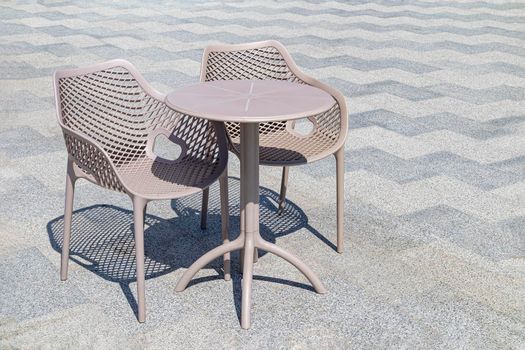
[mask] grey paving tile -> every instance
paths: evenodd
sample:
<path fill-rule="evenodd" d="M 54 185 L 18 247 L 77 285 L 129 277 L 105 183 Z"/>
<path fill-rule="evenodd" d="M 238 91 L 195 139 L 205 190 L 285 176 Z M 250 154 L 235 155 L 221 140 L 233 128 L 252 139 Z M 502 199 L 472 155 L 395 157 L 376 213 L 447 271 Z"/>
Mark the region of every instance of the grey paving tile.
<path fill-rule="evenodd" d="M 414 160 L 415 163 L 431 172 L 438 174 L 445 174 L 451 177 L 454 177 L 466 183 L 488 190 L 504 186 L 523 181 L 523 177 L 519 176 L 512 172 L 499 170 L 497 167 L 491 167 L 477 163 L 477 162 L 462 158 L 448 152 L 439 152 L 420 157 Z"/>
<path fill-rule="evenodd" d="M 345 171 L 354 171 L 362 169 L 366 170 L 384 177 L 401 183 L 419 180 L 425 178 L 440 174 L 423 162 L 420 163 L 406 160 L 396 157 L 391 154 L 375 149 L 362 149 L 345 154 Z"/>
<path fill-rule="evenodd" d="M 67 43 L 57 43 L 59 44 L 54 44 L 44 45 L 38 46 L 37 50 L 41 50 L 46 51 L 56 56 L 61 57 L 67 58 L 73 55 L 78 55 L 82 53 L 83 49 L 79 48 Z"/>
<path fill-rule="evenodd" d="M 397 58 L 369 60 L 350 56 L 348 55 L 344 57 L 335 57 L 328 59 L 319 60 L 305 55 L 298 54 L 293 57 L 297 57 L 297 61 L 303 66 L 311 69 L 329 66 L 337 64 L 340 62 L 345 62 L 345 66 L 364 71 L 370 71 L 389 68 L 396 68 L 402 70 L 421 74 L 422 73 L 431 72 L 437 70 L 437 68 L 416 62 Z M 374 84 L 371 86 L 382 86 L 385 82 Z M 397 84 L 391 84 L 391 88 L 395 88 Z"/>
<path fill-rule="evenodd" d="M 148 50 L 139 49 L 135 50 L 127 50 L 126 55 L 133 56 L 139 56 L 147 58 L 151 60 L 160 62 L 165 61 L 175 60 L 184 57 L 180 52 L 175 53 L 167 51 L 163 49 L 154 47 L 152 48 L 148 48 Z M 194 58 L 198 57 L 196 53 L 190 57 Z M 202 56 L 202 52 L 199 51 L 200 56 Z"/>
<path fill-rule="evenodd" d="M 94 305 L 84 304 L 18 323 L 11 323 L 3 324 L 0 328 L 0 346 L 7 348 L 46 348 L 55 347 L 68 348 L 72 347 L 79 348 L 85 348 L 140 349 L 139 343 L 129 340 L 119 327 L 111 323 L 110 319 L 104 314 L 102 310 Z"/>
<path fill-rule="evenodd" d="M 448 152 L 433 153 L 408 160 L 403 159 L 384 151 L 373 148 L 364 148 L 345 153 L 345 171 L 353 171 L 364 170 L 382 177 L 402 184 L 444 174 L 485 190 L 490 190 L 523 181 L 523 176 L 496 166 L 482 165 L 474 161 L 460 157 Z M 333 176 L 335 163 L 331 157 L 312 166 L 302 166 L 297 170 L 313 176 L 322 177 Z"/>
<path fill-rule="evenodd" d="M 0 23 L 0 37 L 4 36 L 28 33 L 32 32 L 32 28 L 29 27 L 24 25 L 9 23 Z"/>
<path fill-rule="evenodd" d="M 80 34 L 80 31 L 61 25 L 57 25 L 55 26 L 50 26 L 42 27 L 41 30 L 42 32 L 58 37 L 74 35 L 76 35 Z"/>
<path fill-rule="evenodd" d="M 143 33 L 148 33 L 139 28 L 136 28 L 132 30 L 117 30 L 101 26 L 99 27 L 95 27 L 83 29 L 78 31 L 78 34 L 88 35 L 95 38 L 100 39 L 106 38 L 119 37 L 124 36 L 131 37 L 138 40 L 144 40 L 150 36 Z M 103 25 L 104 21 L 100 24 Z"/>
<path fill-rule="evenodd" d="M 350 25 L 350 27 L 365 29 L 374 32 L 385 32 L 401 30 L 419 34 L 447 33 L 456 34 L 467 36 L 473 36 L 487 34 L 494 34 L 511 37 L 520 38 L 520 39 L 524 37 L 524 33 L 517 31 L 507 30 L 500 28 L 493 27 L 491 28 L 481 27 L 471 28 L 459 27 L 452 25 L 438 25 L 426 27 L 408 24 L 386 25 L 381 25 L 373 23 L 363 22 L 361 23 L 355 23 Z M 327 26 L 334 28 L 334 23 L 330 26 L 327 22 Z"/>
<path fill-rule="evenodd" d="M 478 27 L 472 28 L 460 27 L 452 25 L 437 25 L 429 27 L 409 24 L 405 23 L 392 25 L 379 24 L 364 21 L 356 23 L 348 23 L 344 24 L 327 21 L 318 21 L 315 25 L 334 31 L 344 31 L 350 28 L 365 30 L 378 33 L 396 31 L 405 31 L 420 34 L 447 33 L 464 35 L 465 36 L 473 36 L 487 34 L 494 34 L 521 39 L 525 37 L 523 33 L 519 31 L 507 30 L 495 27 Z M 236 19 L 229 19 L 227 18 L 219 19 L 207 16 L 201 17 L 193 17 L 191 21 L 211 26 L 224 26 L 225 24 L 236 25 L 241 25 L 245 27 L 255 28 L 263 26 L 284 26 L 289 25 L 289 21 L 282 19 L 266 19 L 264 18 L 247 20 L 242 18 Z M 308 23 L 294 23 L 295 28 L 309 27 Z M 174 21 L 169 19 L 168 24 Z M 385 3 L 381 5 L 389 5 Z"/>
<path fill-rule="evenodd" d="M 378 93 L 387 93 L 414 101 L 417 101 L 436 98 L 444 95 L 440 92 L 432 90 L 434 89 L 418 88 L 401 83 L 392 81 L 386 81 L 368 84 L 357 84 L 334 78 L 327 80 L 337 86 L 341 89 L 344 90 L 346 95 L 355 97 L 360 96 L 372 95 Z"/>
<path fill-rule="evenodd" d="M 349 128 L 354 129 L 363 127 L 376 126 L 408 136 L 414 136 L 433 131 L 442 130 L 448 130 L 474 138 L 483 140 L 510 134 L 514 131 L 513 124 L 520 123 L 525 120 L 524 117 L 502 118 L 483 123 L 470 119 L 463 118 L 451 113 L 440 113 L 416 118 L 412 118 L 383 109 L 380 109 L 349 115 Z"/>
<path fill-rule="evenodd" d="M 52 6 L 50 6 L 49 10 L 41 13 L 39 13 L 39 16 L 47 19 L 56 21 L 68 19 L 74 17 L 58 11 L 53 11 L 51 10 Z M 67 5 L 67 2 L 62 3 L 58 2 L 57 3 L 53 5 L 58 6 L 62 6 Z"/>
<path fill-rule="evenodd" d="M 522 88 L 505 86 L 499 86 L 496 88 L 492 88 L 479 90 L 471 89 L 456 85 L 444 84 L 431 87 L 427 89 L 446 96 L 453 97 L 464 101 L 476 104 L 484 104 L 504 100 L 511 100 L 520 101 L 525 99 L 525 93 Z"/>
<path fill-rule="evenodd" d="M 524 178 L 525 174 L 525 156 L 521 156 L 519 157 L 518 157 L 490 164 L 490 165 L 504 170 L 507 171 L 515 173 Z"/>
<path fill-rule="evenodd" d="M 523 215 L 520 207 L 491 190 L 510 185 L 519 187 L 525 176 L 524 158 L 519 150 L 524 117 L 518 107 L 524 96 L 519 83 L 525 72 L 518 60 L 524 55 L 521 4 L 514 2 L 398 2 L 357 0 L 325 2 L 315 0 L 280 3 L 227 3 L 185 0 L 173 2 L 86 2 L 78 1 L 0 3 L 0 79 L 27 80 L 27 88 L 4 86 L 0 140 L 0 224 L 9 243 L 0 244 L 0 294 L 11 293 L 0 302 L 0 348 L 70 348 L 73 344 L 84 348 L 264 348 L 488 348 L 523 348 L 522 297 Z M 41 98 L 29 93 L 33 78 L 51 77 L 53 70 L 69 66 L 71 56 L 96 55 L 104 59 L 123 58 L 140 60 L 144 66 L 185 58 L 199 62 L 203 50 L 184 43 L 230 42 L 237 43 L 270 38 L 295 46 L 293 56 L 301 67 L 313 69 L 343 66 L 377 75 L 378 70 L 391 68 L 412 73 L 368 83 L 359 78 L 334 77 L 325 81 L 347 94 L 350 113 L 349 143 L 355 142 L 353 135 L 370 131 L 370 143 L 346 153 L 346 184 L 360 183 L 361 188 L 345 187 L 345 254 L 334 253 L 336 229 L 335 210 L 335 165 L 333 157 L 292 169 L 285 213 L 276 216 L 280 168 L 264 167 L 261 173 L 261 235 L 305 260 L 330 290 L 327 295 L 315 295 L 302 275 L 284 260 L 262 251 L 256 267 L 253 294 L 253 328 L 248 332 L 239 329 L 238 318 L 242 279 L 238 272 L 238 253 L 233 254 L 233 282 L 222 282 L 220 258 L 209 265 L 185 293 L 174 293 L 174 287 L 184 270 L 202 253 L 221 243 L 218 186 L 212 186 L 207 230 L 200 230 L 200 194 L 172 201 L 159 201 L 148 206 L 146 237 L 148 322 L 141 325 L 136 322 L 134 248 L 129 197 L 81 181 L 77 184 L 70 277 L 64 284 L 58 281 L 59 252 L 62 244 L 63 185 L 65 150 L 55 120 L 42 113 L 25 113 L 53 109 L 52 97 Z M 492 223 L 471 215 L 467 199 L 451 208 L 441 201 L 462 190 L 458 184 L 465 183 L 465 199 L 476 195 L 491 211 L 507 205 L 517 214 Z M 127 50 L 106 44 L 84 48 L 66 42 L 68 36 L 79 34 L 99 38 L 126 36 L 147 42 L 149 47 Z M 195 82 L 199 72 L 179 72 L 169 67 L 143 72 L 147 80 L 174 87 Z M 424 134 L 442 130 L 460 135 L 441 147 L 411 158 L 400 157 L 394 148 L 426 148 Z M 230 217 L 232 238 L 239 232 L 239 202 L 238 160 L 232 156 L 230 170 Z M 441 76 L 442 83 L 420 87 L 424 74 L 438 70 L 470 76 L 485 75 L 478 89 Z M 460 104 L 471 103 L 478 109 L 495 102 L 502 108 L 488 122 L 479 122 L 478 115 L 437 103 L 443 95 Z M 473 159 L 460 150 L 486 142 L 503 151 L 490 165 Z M 168 33 L 111 29 L 118 21 L 130 25 L 147 22 L 172 26 Z M 366 106 L 366 98 L 376 102 L 376 96 L 397 98 L 400 106 Z M 41 52 L 53 54 L 64 63 L 32 62 L 31 54 Z M 55 43 L 24 42 L 33 33 L 54 35 Z M 156 44 L 166 38 L 182 41 L 174 53 Z M 252 35 L 232 25 L 249 28 L 276 27 L 274 32 Z M 405 206 L 408 197 L 419 203 L 401 217 L 395 205 Z M 391 135 L 392 145 L 384 138 L 385 149 L 378 150 L 375 136 Z M 309 29 L 346 33 L 330 39 Z M 197 23 L 199 31 L 179 30 L 184 23 Z M 406 109 L 418 109 L 419 118 L 408 118 Z M 369 51 L 369 58 L 353 52 L 355 47 Z M 82 28 L 70 27 L 75 19 L 86 21 Z M 400 53 L 386 58 L 384 48 Z M 405 191 L 417 187 L 417 197 Z M 389 206 L 375 197 L 389 198 Z M 359 99 L 359 111 L 355 110 L 354 99 Z M 295 37 L 282 34 L 294 29 Z M 513 77 L 508 82 L 499 72 Z"/>
<path fill-rule="evenodd" d="M 522 255 L 525 250 L 525 235 L 519 233 L 525 225 L 525 216 L 520 216 L 522 217 L 517 217 L 507 220 L 498 223 L 497 227 L 509 232 L 513 232 L 518 233 L 515 239 L 516 253 L 518 255 L 514 256 L 517 258 Z"/>
<path fill-rule="evenodd" d="M 434 130 L 433 126 L 426 123 L 422 122 L 422 118 L 410 118 L 394 112 L 382 109 L 375 110 L 349 115 L 349 128 L 352 129 L 376 125 L 382 128 L 400 133 L 409 136 L 413 136 Z"/>
<path fill-rule="evenodd" d="M 513 230 L 512 224 L 507 227 L 501 227 L 501 225 L 489 225 L 466 214 L 455 209 L 445 206 L 438 206 L 415 213 L 403 216 L 407 220 L 425 230 L 429 236 L 430 235 L 453 242 L 463 248 L 478 254 L 498 261 L 519 256 L 525 251 L 525 246 L 522 238 L 518 231 Z"/>
<path fill-rule="evenodd" d="M 15 9 L 8 6 L 2 6 L 2 8 L 0 12 L 0 18 L 7 19 L 15 19 L 21 18 L 30 17 L 33 15 L 32 14 L 25 11 Z"/>
<path fill-rule="evenodd" d="M 42 183 L 31 176 L 23 176 L 25 177 L 16 178 L 4 181 L 1 188 L 3 200 L 0 203 L 0 209 L 2 212 L 2 217 L 13 222 L 17 222 L 21 225 L 32 224 L 36 220 L 44 220 L 53 214 L 60 213 L 63 209 L 63 193 L 55 193 L 50 191 Z M 46 205 L 39 205 L 44 202 Z"/>
<path fill-rule="evenodd" d="M 193 76 L 188 75 L 180 72 L 167 69 L 167 70 L 158 71 L 152 72 L 146 74 L 147 78 L 151 81 L 160 82 L 168 86 L 175 88 L 179 86 L 188 85 L 194 83 L 198 80 L 198 72 L 195 72 Z M 189 75 L 192 72 L 188 72 Z"/>
<path fill-rule="evenodd" d="M 501 72 L 521 77 L 525 77 L 525 68 L 518 65 L 508 63 L 504 62 L 499 62 L 497 63 L 488 63 L 477 66 L 463 67 L 463 69 L 469 70 L 473 70 L 480 73 L 495 71 L 497 72 Z"/>
<path fill-rule="evenodd" d="M 440 113 L 415 119 L 420 124 L 425 125 L 431 130 L 448 130 L 478 139 L 487 139 L 502 136 L 513 133 L 512 123 L 517 122 L 524 121 L 525 119 L 517 117 L 515 120 L 495 119 L 495 120 L 483 123 L 470 119 L 462 118 L 454 114 L 448 113 Z"/>
<path fill-rule="evenodd" d="M 59 273 L 49 261 L 34 247 L 16 252 L 12 255 L 0 256 L 1 265 L 0 272 L 1 281 L 0 290 L 2 297 L 0 303 L 0 312 L 3 320 L 22 320 L 69 308 L 83 303 L 87 300 L 79 289 L 73 284 L 60 281 Z"/>
<path fill-rule="evenodd" d="M 351 251 L 353 246 L 369 245 L 383 249 L 392 252 L 397 252 L 416 247 L 433 241 L 435 238 L 419 228 L 419 227 L 409 220 L 394 216 L 370 204 L 354 198 L 355 199 L 345 200 L 345 209 L 345 241 L 349 251 Z M 323 206 L 317 210 L 308 211 L 310 226 L 314 228 L 318 233 L 332 242 L 335 242 L 336 222 L 335 202 Z"/>
<path fill-rule="evenodd" d="M 60 150 L 64 148 L 63 136 L 59 135 L 52 137 L 46 137 L 29 127 L 21 127 L 23 128 L 11 129 L 0 132 L 0 151 L 13 158 L 29 156 Z"/>
<path fill-rule="evenodd" d="M 4 60 L 2 64 L 1 72 L 4 79 L 18 79 L 33 78 L 45 76 L 49 76 L 50 70 L 43 69 L 39 69 L 27 63 L 22 63 L 9 60 Z"/>
<path fill-rule="evenodd" d="M 437 336 L 439 340 L 436 344 L 440 349 L 457 348 L 472 348 L 481 347 L 489 349 L 514 348 L 519 348 L 525 341 L 523 324 L 511 317 L 499 313 L 482 304 L 470 300 L 462 295 L 451 290 L 445 285 L 441 285 L 427 294 L 421 295 L 415 298 L 407 298 L 400 302 L 399 309 L 408 313 L 413 317 L 424 322 Z M 476 336 L 465 336 L 465 334 L 471 334 Z"/>
<path fill-rule="evenodd" d="M 457 2 L 444 1 L 440 3 L 445 6 L 453 8 L 466 9 L 489 9 L 502 10 L 519 9 L 523 8 L 523 4 L 517 3 L 491 3 L 483 1 L 479 1 L 467 2 L 463 3 Z M 421 1 L 414 1 L 413 4 L 419 7 L 426 8 L 431 8 L 434 6 L 432 3 Z M 380 1 L 380 3 L 392 6 L 396 6 L 396 3 L 389 3 L 385 1 Z"/>
<path fill-rule="evenodd" d="M 494 119 L 496 120 L 488 121 L 486 124 L 490 126 L 507 126 L 511 127 L 515 124 L 519 124 L 525 122 L 525 116 L 521 115 L 523 116 L 515 115 L 517 116 L 510 116 L 502 118 Z"/>
<path fill-rule="evenodd" d="M 12 55 L 25 54 L 30 53 L 34 51 L 34 47 L 31 45 L 25 42 L 13 42 L 15 43 L 5 44 L 0 43 L 0 49 L 3 54 L 2 55 L 7 59 L 9 59 L 9 56 Z"/>
<path fill-rule="evenodd" d="M 112 45 L 103 45 L 99 46 L 91 47 L 87 49 L 89 53 L 95 54 L 108 60 L 116 58 L 124 58 L 128 57 L 126 50 L 117 47 Z"/>
<path fill-rule="evenodd" d="M 430 14 L 412 11 L 401 11 L 383 12 L 376 10 L 363 10 L 351 11 L 339 9 L 326 9 L 312 10 L 300 7 L 292 7 L 287 9 L 288 11 L 306 16 L 320 13 L 331 14 L 342 17 L 353 16 L 371 16 L 381 18 L 387 18 L 406 17 L 422 19 L 428 19 L 447 18 L 467 22 L 471 22 L 483 20 L 492 20 L 504 23 L 520 23 L 525 22 L 521 16 L 501 16 L 494 14 L 476 14 L 468 15 L 449 13 L 449 12 Z M 259 6 L 248 7 L 250 10 L 259 12 L 265 14 L 271 14 L 272 9 Z M 232 6 L 228 7 L 228 11 L 242 11 Z M 243 8 L 245 11 L 247 8 Z"/>

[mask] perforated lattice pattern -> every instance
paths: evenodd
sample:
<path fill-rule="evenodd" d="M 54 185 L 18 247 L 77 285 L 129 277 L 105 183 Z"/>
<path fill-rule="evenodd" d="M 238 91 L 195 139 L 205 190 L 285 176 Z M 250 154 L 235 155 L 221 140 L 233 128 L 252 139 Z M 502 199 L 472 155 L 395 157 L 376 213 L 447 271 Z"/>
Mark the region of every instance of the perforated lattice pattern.
<path fill-rule="evenodd" d="M 169 108 L 162 102 L 147 94 L 130 72 L 120 66 L 85 75 L 59 79 L 60 106 L 63 124 L 73 132 L 65 132 L 68 151 L 80 168 L 102 186 L 123 192 L 125 187 L 144 196 L 157 197 L 207 183 L 212 175 L 218 177 L 219 149 L 213 124 L 206 120 L 181 114 Z M 173 161 L 163 162 L 148 157 L 146 151 L 149 133 L 159 128 L 168 130 L 176 136 L 187 150 L 180 158 Z M 109 159 L 94 145 L 74 135 L 74 131 L 91 139 L 108 154 Z M 120 183 L 109 162 L 114 166 L 123 183 Z"/>
<path fill-rule="evenodd" d="M 124 190 L 109 161 L 99 149 L 92 144 L 84 140 L 73 133 L 64 133 L 66 147 L 70 156 L 75 160 L 75 162 L 80 169 L 88 174 L 100 185 L 107 188 L 118 191 L 124 191 Z"/>
<path fill-rule="evenodd" d="M 292 132 L 293 123 L 284 121 L 278 122 L 261 123 L 259 127 L 260 139 L 260 164 L 304 163 L 313 157 L 327 150 L 337 142 L 341 129 L 341 114 L 339 106 L 336 102 L 331 109 L 313 117 L 316 121 L 317 128 L 307 137 Z M 284 80 L 299 83 L 305 83 L 294 74 L 277 48 L 270 46 L 236 51 L 215 51 L 209 53 L 206 64 L 205 81 L 224 80 L 263 80 L 267 79 Z M 239 154 L 240 128 L 239 123 L 226 123 L 226 127 L 231 140 L 233 150 Z"/>

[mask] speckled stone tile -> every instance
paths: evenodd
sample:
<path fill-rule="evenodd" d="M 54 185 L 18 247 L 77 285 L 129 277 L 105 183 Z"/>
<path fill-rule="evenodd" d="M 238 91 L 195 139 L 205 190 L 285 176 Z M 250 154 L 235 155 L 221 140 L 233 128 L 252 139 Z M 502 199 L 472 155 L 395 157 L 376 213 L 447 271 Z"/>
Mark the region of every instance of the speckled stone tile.
<path fill-rule="evenodd" d="M 0 293 L 2 297 L 0 303 L 0 312 L 2 320 L 13 320 L 18 321 L 39 316 L 87 302 L 84 295 L 75 284 L 61 282 L 57 271 L 52 265 L 34 246 L 20 251 L 15 251 L 11 254 L 0 256 L 1 265 L 0 274 Z"/>
<path fill-rule="evenodd" d="M 82 2 L 0 2 L 0 349 L 166 349 L 177 348 L 264 349 L 525 349 L 525 316 L 525 206 L 525 129 L 524 4 L 519 2 L 351 1 L 319 1 L 269 2 L 264 0 L 221 2 L 179 0 L 172 2 Z M 131 202 L 127 195 L 109 191 L 83 180 L 76 184 L 69 278 L 64 283 L 58 278 L 62 243 L 66 153 L 53 102 L 52 72 L 121 57 L 134 63 L 150 83 L 163 92 L 198 81 L 203 47 L 213 43 L 236 43 L 277 38 L 287 47 L 299 66 L 316 79 L 340 89 L 347 99 L 349 118 L 348 140 L 345 145 L 344 254 L 336 253 L 335 157 L 291 169 L 285 211 L 276 215 L 281 167 L 260 167 L 260 235 L 304 260 L 327 286 L 328 294 L 316 295 L 304 276 L 288 262 L 261 250 L 254 268 L 251 330 L 239 328 L 242 276 L 239 272 L 239 253 L 232 254 L 232 281 L 224 282 L 221 258 L 202 269 L 185 292 L 175 293 L 175 285 L 192 262 L 222 241 L 218 184 L 211 187 L 207 230 L 200 230 L 201 194 L 148 204 L 145 233 L 147 322 L 137 323 L 135 260 Z M 230 237 L 239 235 L 239 160 L 232 153 L 229 161 Z"/>

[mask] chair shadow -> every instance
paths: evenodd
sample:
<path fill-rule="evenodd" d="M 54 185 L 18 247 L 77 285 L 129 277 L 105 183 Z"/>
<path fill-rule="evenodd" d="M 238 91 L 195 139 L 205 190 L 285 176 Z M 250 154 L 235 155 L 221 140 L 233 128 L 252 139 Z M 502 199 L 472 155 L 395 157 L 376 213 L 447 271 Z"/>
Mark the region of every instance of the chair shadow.
<path fill-rule="evenodd" d="M 108 281 L 118 283 L 132 310 L 138 315 L 137 302 L 130 287 L 131 283 L 136 281 L 136 269 L 133 227 L 133 212 L 113 205 L 102 204 L 87 207 L 74 211 L 72 223 L 72 235 L 70 247 L 70 259 Z M 200 211 L 202 195 L 198 193 L 180 199 L 172 200 L 171 205 L 177 216 L 169 220 L 147 213 L 144 239 L 145 251 L 145 278 L 149 279 L 161 276 L 181 268 L 187 268 L 206 252 L 221 244 L 220 201 L 218 187 L 215 183 L 210 190 L 208 213 L 208 226 L 206 230 L 200 230 Z M 308 218 L 298 206 L 288 201 L 284 212 L 280 215 L 276 215 L 278 193 L 261 186 L 260 199 L 260 232 L 265 239 L 273 243 L 277 238 L 292 233 L 302 228 L 306 228 L 334 249 L 334 245 L 308 224 Z M 239 178 L 229 178 L 230 218 L 231 239 L 239 233 Z M 58 252 L 62 251 L 63 215 L 48 222 L 47 230 L 52 248 Z M 238 272 L 239 268 L 238 254 L 232 254 L 232 268 L 233 296 L 238 318 L 240 318 L 241 292 L 241 276 Z M 222 259 L 218 258 L 206 267 L 216 270 L 217 275 L 193 279 L 190 285 L 223 278 Z M 259 280 L 284 284 L 313 291 L 312 287 L 302 283 L 264 276 L 254 276 L 254 280 Z M 260 257 L 267 253 L 259 251 Z"/>
<path fill-rule="evenodd" d="M 260 203 L 259 213 L 260 225 L 260 233 L 263 238 L 275 244 L 275 239 L 284 236 L 304 228 L 309 231 L 325 244 L 335 251 L 337 251 L 336 245 L 326 238 L 316 229 L 309 224 L 307 216 L 301 208 L 289 200 L 286 200 L 284 210 L 281 216 L 277 214 L 279 194 L 271 189 L 261 186 L 259 199 Z M 200 221 L 201 201 L 202 195 L 200 193 L 178 199 L 172 201 L 172 208 L 179 217 L 185 218 L 197 225 Z M 233 239 L 238 236 L 240 228 L 240 208 L 239 204 L 240 194 L 240 180 L 236 177 L 229 177 L 228 185 L 229 189 L 230 238 Z M 208 213 L 208 228 L 211 224 L 220 226 L 220 197 L 217 195 L 210 195 Z M 215 183 L 210 189 L 218 194 L 218 187 Z M 260 251 L 259 256 L 262 256 Z"/>

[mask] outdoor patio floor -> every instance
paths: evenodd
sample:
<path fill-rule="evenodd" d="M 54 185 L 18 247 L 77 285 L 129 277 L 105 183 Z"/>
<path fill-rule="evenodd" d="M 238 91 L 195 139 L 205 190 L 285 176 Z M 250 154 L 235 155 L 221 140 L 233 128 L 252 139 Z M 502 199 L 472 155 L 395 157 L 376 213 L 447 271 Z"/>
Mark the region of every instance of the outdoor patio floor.
<path fill-rule="evenodd" d="M 102 1 L 19 2 L 3 1 L 0 6 L 0 348 L 77 348 L 170 349 L 196 348 L 511 349 L 525 349 L 525 2 L 436 2 L 299 1 L 287 2 L 256 1 L 221 3 L 123 1 L 109 5 Z M 288 206 L 283 216 L 275 215 L 281 169 L 268 167 L 261 168 L 261 231 L 263 236 L 302 258 L 319 276 L 330 292 L 318 296 L 299 272 L 282 259 L 263 252 L 254 269 L 252 330 L 242 330 L 239 325 L 241 277 L 237 272 L 229 283 L 222 280 L 221 260 L 200 272 L 194 284 L 180 294 L 174 288 L 185 269 L 202 254 L 221 243 L 218 186 L 211 189 L 209 229 L 200 230 L 200 194 L 175 201 L 156 202 L 149 206 L 145 238 L 147 323 L 139 324 L 136 319 L 134 250 L 131 205 L 128 197 L 81 181 L 76 192 L 69 280 L 60 282 L 59 273 L 66 162 L 66 153 L 54 108 L 52 74 L 57 69 L 86 65 L 114 58 L 124 58 L 134 63 L 150 82 L 163 92 L 198 80 L 201 52 L 208 43 L 237 43 L 276 38 L 288 48 L 298 65 L 311 75 L 340 89 L 346 95 L 350 114 L 350 130 L 346 146 L 345 209 L 345 253 L 335 253 L 335 161 L 333 157 L 308 166 L 291 168 Z M 231 236 L 238 235 L 239 163 L 231 154 L 230 169 Z M 233 255 L 233 270 L 238 271 L 238 254 Z"/>

